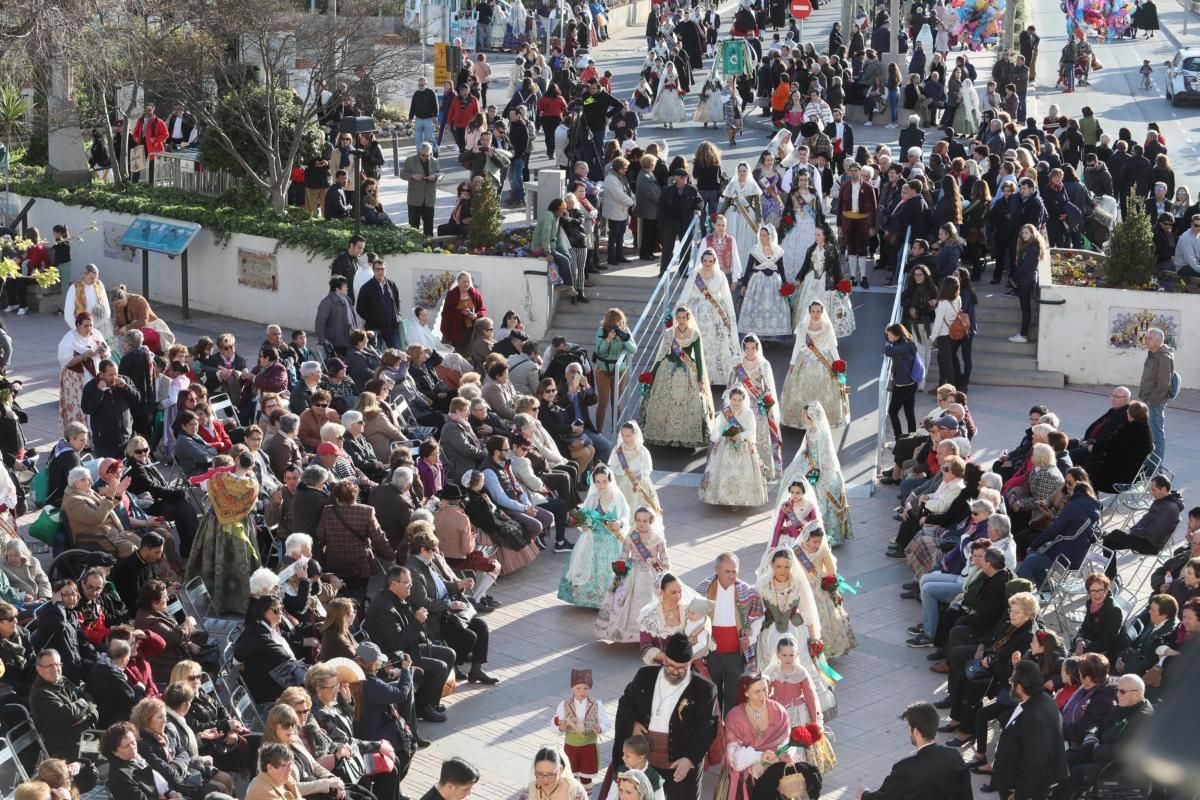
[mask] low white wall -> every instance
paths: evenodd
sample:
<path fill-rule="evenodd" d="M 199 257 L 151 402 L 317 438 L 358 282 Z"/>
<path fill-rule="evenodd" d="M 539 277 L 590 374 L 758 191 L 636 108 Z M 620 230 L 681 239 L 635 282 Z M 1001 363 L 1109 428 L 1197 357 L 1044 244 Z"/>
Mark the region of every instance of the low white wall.
<path fill-rule="evenodd" d="M 1200 320 L 1200 295 L 1174 293 L 1052 285 L 1042 287 L 1043 300 L 1066 299 L 1065 305 L 1042 305 L 1039 312 L 1038 365 L 1040 370 L 1063 372 L 1071 382 L 1090 384 L 1125 384 L 1136 393 L 1146 352 L 1142 345 L 1128 346 L 1129 342 L 1138 340 L 1137 332 L 1151 326 L 1164 327 L 1175 353 L 1175 365 L 1185 389 L 1200 386 L 1200 356 L 1187 320 Z"/>
<path fill-rule="evenodd" d="M 277 323 L 286 328 L 312 328 L 318 303 L 328 291 L 330 258 L 313 259 L 298 250 L 282 247 L 275 251 L 275 239 L 236 233 L 223 247 L 217 245 L 212 234 L 201 230 L 189 248 L 189 303 L 191 309 L 243 319 Z M 397 282 L 406 317 L 422 275 L 470 270 L 491 314 L 498 320 L 507 309 L 519 310 L 532 339 L 538 340 L 546 333 L 552 313 L 552 295 L 545 276 L 545 263 L 542 259 L 429 253 L 417 253 L 405 255 L 386 254 L 389 276 Z M 124 250 L 115 244 L 132 219 L 131 215 L 67 205 L 39 198 L 29 213 L 30 222 L 47 238 L 54 224 L 66 224 L 77 241 L 72 241 L 72 279 L 78 279 L 83 263 L 97 263 L 106 287 L 124 283 L 134 292 L 142 293 L 141 251 Z M 151 252 L 149 294 L 151 302 L 181 305 L 180 260 Z M 277 282 L 274 290 L 238 284 L 239 249 L 264 254 L 274 253 Z M 363 230 L 370 244 L 370 229 Z"/>

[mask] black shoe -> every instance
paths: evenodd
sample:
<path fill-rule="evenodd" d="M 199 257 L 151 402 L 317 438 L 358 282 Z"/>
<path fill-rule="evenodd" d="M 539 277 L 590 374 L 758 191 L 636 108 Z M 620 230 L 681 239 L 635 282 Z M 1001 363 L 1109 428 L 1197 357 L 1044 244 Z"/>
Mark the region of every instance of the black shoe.
<path fill-rule="evenodd" d="M 467 681 L 468 677 L 467 673 L 457 667 L 455 669 L 455 677 L 457 682 L 461 683 Z"/>
<path fill-rule="evenodd" d="M 583 293 L 580 293 L 577 298 L 579 303 L 586 304 L 590 303 L 590 299 L 586 297 Z M 589 283 L 584 285 L 590 285 Z"/>
<path fill-rule="evenodd" d="M 995 793 L 998 791 L 991 783 L 987 783 L 980 786 L 979 791 L 986 794 Z"/>
<path fill-rule="evenodd" d="M 605 263 L 599 263 L 596 267 L 596 271 L 601 272 L 607 271 L 608 267 Z"/>
<path fill-rule="evenodd" d="M 884 553 L 887 557 L 895 559 L 904 559 L 906 554 L 901 550 L 897 550 L 889 549 Z"/>
<path fill-rule="evenodd" d="M 953 702 L 948 698 L 943 699 L 933 703 L 934 707 L 938 709 L 949 709 L 953 706 Z"/>
<path fill-rule="evenodd" d="M 472 604 L 476 611 L 477 615 L 485 615 L 493 612 L 495 609 L 485 602 L 483 601 L 474 601 L 473 599 Z"/>
<path fill-rule="evenodd" d="M 446 714 L 430 706 L 426 706 L 418 710 L 418 714 L 419 718 L 425 721 L 435 723 L 440 723 L 445 722 L 447 718 Z"/>
<path fill-rule="evenodd" d="M 573 549 L 573 544 L 564 538 L 563 540 L 556 541 L 553 548 L 555 553 L 570 553 Z"/>
<path fill-rule="evenodd" d="M 946 657 L 944 651 L 939 648 L 935 650 L 927 656 L 927 660 L 935 662 L 944 660 Z"/>
<path fill-rule="evenodd" d="M 423 749 L 427 748 L 432 745 L 431 741 L 420 737 L 416 737 L 416 744 L 418 749 Z"/>
<path fill-rule="evenodd" d="M 865 290 L 870 288 L 868 278 L 864 276 L 861 280 L 860 287 Z"/>
<path fill-rule="evenodd" d="M 920 596 L 918 591 L 912 590 L 911 590 L 900 593 L 900 599 L 913 600 L 919 600 Z"/>
<path fill-rule="evenodd" d="M 856 287 L 860 284 L 858 284 L 858 280 L 857 278 L 852 276 L 850 280 L 852 286 Z"/>
<path fill-rule="evenodd" d="M 483 598 L 483 602 L 485 602 L 488 606 L 494 610 L 503 606 L 503 602 L 496 600 L 492 595 L 488 595 Z"/>
<path fill-rule="evenodd" d="M 902 584 L 902 589 L 907 590 L 914 590 L 919 589 L 919 584 L 917 581 L 913 581 Z"/>
<path fill-rule="evenodd" d="M 537 546 L 540 551 L 547 549 L 547 546 L 544 533 L 537 535 L 534 540 Z M 574 303 L 576 299 L 572 298 L 572 303 Z"/>
<path fill-rule="evenodd" d="M 466 677 L 469 683 L 478 683 L 488 685 L 493 685 L 498 683 L 499 679 L 489 675 L 481 668 L 473 668 Z"/>
<path fill-rule="evenodd" d="M 930 640 L 926 634 L 922 633 L 906 640 L 906 645 L 911 648 L 932 648 L 934 645 L 931 639 Z"/>
<path fill-rule="evenodd" d="M 938 727 L 938 732 L 943 733 L 950 733 L 959 731 L 961 726 L 957 721 L 951 720 L 948 724 Z"/>
<path fill-rule="evenodd" d="M 906 629 L 908 633 L 915 635 L 921 635 L 925 633 L 923 624 L 918 624 L 910 627 Z"/>

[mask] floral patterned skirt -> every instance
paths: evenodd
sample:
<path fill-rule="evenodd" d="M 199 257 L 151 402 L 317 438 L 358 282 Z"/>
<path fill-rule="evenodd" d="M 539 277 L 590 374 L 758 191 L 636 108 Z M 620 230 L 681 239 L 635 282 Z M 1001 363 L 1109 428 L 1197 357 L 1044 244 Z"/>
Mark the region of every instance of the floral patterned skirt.
<path fill-rule="evenodd" d="M 699 490 L 699 497 L 702 502 L 714 505 L 756 507 L 767 503 L 767 484 L 763 475 L 757 444 L 748 441 L 723 439 L 712 446 Z"/>
<path fill-rule="evenodd" d="M 654 379 L 643 401 L 641 424 L 643 428 L 645 444 L 697 448 L 706 446 L 709 440 L 708 409 L 694 376 L 686 365 L 665 357 L 658 364 L 654 371 Z"/>
<path fill-rule="evenodd" d="M 830 428 L 838 428 L 849 420 L 848 399 L 842 385 L 832 378 L 825 366 L 808 357 L 802 352 L 795 365 L 790 367 L 785 380 L 780 400 L 780 411 L 783 424 L 791 427 L 802 428 L 802 413 L 804 406 L 813 401 L 819 401 L 825 410 Z"/>

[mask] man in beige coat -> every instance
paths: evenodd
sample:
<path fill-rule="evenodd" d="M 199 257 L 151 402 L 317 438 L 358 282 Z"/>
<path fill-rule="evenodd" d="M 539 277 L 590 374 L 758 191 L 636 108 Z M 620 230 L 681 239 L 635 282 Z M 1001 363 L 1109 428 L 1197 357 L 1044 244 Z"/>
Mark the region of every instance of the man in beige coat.
<path fill-rule="evenodd" d="M 407 201 L 410 226 L 415 228 L 422 227 L 426 236 L 433 236 L 434 232 L 433 225 L 437 183 L 441 176 L 438 159 L 432 156 L 433 148 L 429 142 L 422 142 L 417 154 L 406 159 L 400 174 L 408 183 Z"/>

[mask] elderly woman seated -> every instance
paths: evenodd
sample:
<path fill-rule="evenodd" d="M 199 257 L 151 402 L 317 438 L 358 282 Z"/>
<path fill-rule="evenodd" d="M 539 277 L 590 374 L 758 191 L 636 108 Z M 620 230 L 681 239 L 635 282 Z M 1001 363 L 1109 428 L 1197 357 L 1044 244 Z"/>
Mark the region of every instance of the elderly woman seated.
<path fill-rule="evenodd" d="M 919 530 L 927 524 L 937 524 L 937 520 L 948 518 L 951 508 L 965 488 L 966 463 L 959 455 L 947 454 L 952 450 L 957 450 L 957 445 L 952 442 L 941 442 L 938 447 L 939 477 L 933 480 L 911 499 L 911 504 L 901 514 L 901 524 L 895 540 L 889 544 L 886 555 L 895 558 L 903 558 L 908 545 Z M 976 488 L 979 473 L 975 472 Z"/>
<path fill-rule="evenodd" d="M 51 587 L 47 576 L 37 559 L 33 557 L 26 544 L 20 539 L 9 539 L 4 546 L 4 555 L 0 562 L 0 572 L 7 580 L 10 596 L 4 597 L 0 591 L 0 599 L 10 600 L 24 614 L 30 613 L 51 597 Z"/>
<path fill-rule="evenodd" d="M 1084 582 L 1087 599 L 1084 618 L 1072 641 L 1075 655 L 1081 655 L 1086 652 L 1101 652 L 1113 664 L 1121 651 L 1128 643 L 1124 625 L 1124 613 L 1116 604 L 1111 592 L 1112 581 L 1103 573 L 1094 573 L 1087 576 Z"/>
<path fill-rule="evenodd" d="M 281 745 L 289 749 L 292 761 L 287 777 L 298 789 L 297 796 L 304 796 L 316 794 L 334 797 L 342 796 L 345 788 L 344 782 L 321 764 L 317 758 L 306 746 L 300 735 L 301 725 L 298 715 L 292 707 L 283 703 L 276 703 L 267 714 L 260 758 L 269 751 L 272 745 Z M 277 798 L 282 795 L 263 794 L 262 798 Z"/>
<path fill-rule="evenodd" d="M 194 411 L 184 410 L 179 412 L 177 419 L 179 434 L 176 438 L 174 448 L 174 457 L 177 465 L 186 477 L 190 477 L 198 475 L 208 470 L 219 453 L 216 448 L 204 441 L 199 435 L 200 419 Z"/>
<path fill-rule="evenodd" d="M 93 481 L 90 469 L 80 466 L 70 470 L 67 480 L 68 485 L 63 497 L 62 516 L 72 546 L 85 549 L 102 551 L 122 558 L 132 555 L 141 539 L 124 528 L 114 510 L 117 504 L 115 499 L 128 487 L 129 479 L 107 485 L 99 492 L 92 488 Z"/>
<path fill-rule="evenodd" d="M 189 742 L 181 734 L 179 726 L 169 724 L 167 707 L 163 701 L 156 698 L 147 698 L 140 701 L 132 710 L 131 721 L 139 733 L 138 753 L 158 775 L 165 779 L 170 789 L 188 800 L 200 800 L 212 792 L 233 793 L 233 778 L 213 767 L 211 757 L 197 755 L 189 750 Z"/>
<path fill-rule="evenodd" d="M 368 584 L 372 575 L 379 572 L 377 559 L 391 560 L 394 554 L 379 524 L 373 507 L 359 503 L 359 487 L 352 482 L 343 480 L 334 484 L 331 491 L 334 504 L 326 508 L 313 535 L 315 540 L 323 545 L 326 570 L 342 578 L 345 583 L 344 593 L 365 606 Z"/>
<path fill-rule="evenodd" d="M 252 698 L 259 703 L 271 702 L 304 671 L 304 667 L 297 659 L 289 643 L 280 628 L 284 615 L 282 600 L 273 595 L 253 597 L 250 603 L 246 627 L 234 644 L 234 656 L 240 664 L 247 687 Z"/>
<path fill-rule="evenodd" d="M 378 395 L 371 391 L 365 391 L 358 396 L 355 410 L 361 413 L 364 424 L 363 434 L 372 447 L 377 459 L 386 463 L 394 446 L 407 442 L 407 438 L 397 425 L 389 409 L 385 409 Z"/>
<path fill-rule="evenodd" d="M 229 772 L 246 772 L 253 768 L 254 753 L 262 736 L 253 733 L 222 703 L 216 693 L 205 692 L 202 687 L 205 675 L 199 663 L 186 659 L 176 663 L 172 669 L 169 686 L 188 686 L 194 693 L 185 712 L 181 714 L 198 740 L 199 754 L 213 757 L 214 766 Z"/>
<path fill-rule="evenodd" d="M 341 439 L 341 445 L 355 467 L 373 481 L 380 481 L 386 476 L 386 461 L 377 457 L 374 448 L 364 434 L 365 422 L 362 412 L 352 409 L 346 411 L 341 418 L 341 424 L 344 429 Z"/>
<path fill-rule="evenodd" d="M 331 408 L 332 399 L 329 393 L 321 388 L 312 393 L 308 406 L 300 415 L 300 425 L 298 435 L 299 441 L 306 451 L 315 452 L 321 441 L 321 429 L 327 423 L 332 422 L 336 423 L 339 419 L 338 413 Z"/>
<path fill-rule="evenodd" d="M 149 580 L 138 592 L 135 625 L 138 629 L 150 631 L 162 638 L 166 647 L 159 653 L 150 658 L 155 680 L 160 683 L 167 681 L 174 665 L 182 659 L 205 660 L 200 658 L 203 649 L 208 640 L 208 635 L 199 629 L 195 617 L 188 616 L 180 623 L 167 610 L 169 595 L 167 586 L 162 580 Z M 216 667 L 216 653 L 214 649 L 209 664 Z"/>

